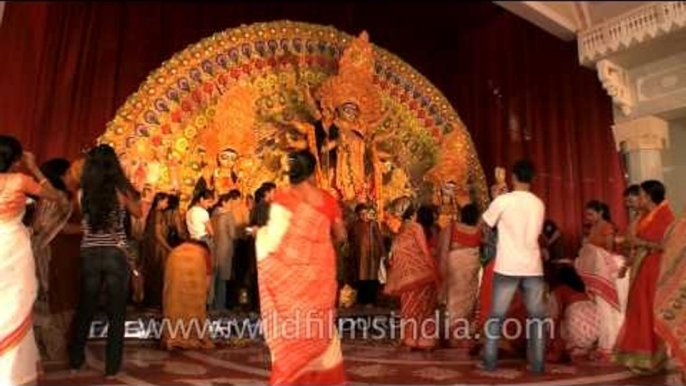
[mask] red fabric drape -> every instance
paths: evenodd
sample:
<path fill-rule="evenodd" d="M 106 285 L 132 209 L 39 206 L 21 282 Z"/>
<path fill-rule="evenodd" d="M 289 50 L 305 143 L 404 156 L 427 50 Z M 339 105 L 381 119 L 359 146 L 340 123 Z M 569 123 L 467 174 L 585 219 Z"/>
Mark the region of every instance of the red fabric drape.
<path fill-rule="evenodd" d="M 583 203 L 595 197 L 607 201 L 622 224 L 621 195 L 623 180 L 610 129 L 612 118 L 610 101 L 592 72 L 577 65 L 575 44 L 563 42 L 489 2 L 478 3 L 332 2 L 272 2 L 189 3 L 167 2 L 122 3 L 118 2 L 8 2 L 0 30 L 0 42 L 4 60 L 0 60 L 0 131 L 14 134 L 41 159 L 57 156 L 75 157 L 94 141 L 122 103 L 153 70 L 179 50 L 215 32 L 253 22 L 286 19 L 332 25 L 354 35 L 366 28 L 373 42 L 405 59 L 447 95 L 471 131 L 489 180 L 494 166 L 508 166 L 524 154 L 536 161 L 540 174 L 535 188 L 548 205 L 549 217 L 558 222 L 569 241 L 578 240 Z"/>
<path fill-rule="evenodd" d="M 611 130 L 612 118 L 611 102 L 597 80 L 595 72 L 581 67 L 577 63 L 576 43 L 564 43 L 521 19 L 504 14 L 493 18 L 487 23 L 458 36 L 456 45 L 464 60 L 456 61 L 451 83 L 460 86 L 447 89 L 446 93 L 472 134 L 483 166 L 489 178 L 493 178 L 493 169 L 497 166 L 509 167 L 520 158 L 527 157 L 534 161 L 539 173 L 533 189 L 546 202 L 547 216 L 562 227 L 568 254 L 574 255 L 577 251 L 582 225 L 582 212 L 585 201 L 599 199 L 609 203 L 615 222 L 622 228 L 627 221 L 622 199 L 625 183 L 619 157 L 614 144 Z"/>

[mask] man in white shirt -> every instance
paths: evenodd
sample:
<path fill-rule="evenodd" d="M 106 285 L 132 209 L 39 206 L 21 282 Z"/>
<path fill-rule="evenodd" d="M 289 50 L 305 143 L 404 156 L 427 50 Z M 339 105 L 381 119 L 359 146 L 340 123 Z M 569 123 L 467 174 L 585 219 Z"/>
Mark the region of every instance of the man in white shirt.
<path fill-rule="evenodd" d="M 530 161 L 524 160 L 516 163 L 513 169 L 513 191 L 497 196 L 482 217 L 483 223 L 490 227 L 497 227 L 497 235 L 498 239 L 493 282 L 493 303 L 489 318 L 485 327 L 486 339 L 483 368 L 488 371 L 494 371 L 497 366 L 498 343 L 501 333 L 504 318 L 509 308 L 512 299 L 518 288 L 522 289 L 529 318 L 526 326 L 522 326 L 522 331 L 526 331 L 529 342 L 529 354 L 533 373 L 543 373 L 545 354 L 545 339 L 543 335 L 544 319 L 546 315 L 545 304 L 545 288 L 543 274 L 543 265 L 539 243 L 545 216 L 545 207 L 542 201 L 530 191 L 534 173 L 534 167 Z"/>
<path fill-rule="evenodd" d="M 214 234 L 210 218 L 209 210 L 213 206 L 215 201 L 214 192 L 210 190 L 202 190 L 192 200 L 190 209 L 186 212 L 186 223 L 189 233 L 191 239 L 197 241 L 204 243 L 208 247 L 211 252 L 213 248 L 212 238 Z M 214 303 L 215 289 L 211 284 L 207 300 L 208 307 Z M 213 269 L 211 276 L 211 283 L 214 283 L 217 274 L 214 260 L 211 265 Z"/>
<path fill-rule="evenodd" d="M 209 245 L 209 239 L 212 235 L 212 228 L 210 220 L 209 210 L 212 206 L 214 202 L 214 193 L 211 191 L 204 191 L 199 193 L 197 197 L 193 201 L 191 208 L 186 212 L 186 223 L 191 240 L 202 241 Z"/>

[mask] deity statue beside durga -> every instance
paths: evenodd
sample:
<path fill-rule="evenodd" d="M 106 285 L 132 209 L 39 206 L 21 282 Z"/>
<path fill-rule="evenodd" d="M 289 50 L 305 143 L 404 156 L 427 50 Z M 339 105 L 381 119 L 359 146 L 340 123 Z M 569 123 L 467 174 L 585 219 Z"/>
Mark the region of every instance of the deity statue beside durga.
<path fill-rule="evenodd" d="M 387 203 L 400 196 L 414 196 L 421 201 L 433 201 L 447 214 L 455 213 L 460 201 L 474 201 L 483 206 L 488 196 L 485 179 L 468 132 L 444 96 L 422 76 L 395 56 L 371 44 L 365 32 L 355 38 L 329 27 L 285 21 L 243 26 L 216 34 L 176 54 L 154 71 L 118 112 L 98 141 L 113 145 L 120 155 L 126 171 L 138 189 L 180 193 L 183 201 L 188 201 L 196 189 L 208 187 L 220 194 L 236 189 L 248 196 L 266 180 L 287 186 L 288 151 L 308 148 L 318 159 L 317 182 L 348 206 L 363 202 L 374 204 L 381 212 Z"/>

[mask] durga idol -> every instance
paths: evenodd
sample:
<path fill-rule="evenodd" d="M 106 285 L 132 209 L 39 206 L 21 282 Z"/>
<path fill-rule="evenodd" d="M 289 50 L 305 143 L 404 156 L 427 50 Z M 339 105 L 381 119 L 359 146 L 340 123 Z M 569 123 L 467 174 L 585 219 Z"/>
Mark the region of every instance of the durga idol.
<path fill-rule="evenodd" d="M 238 154 L 235 150 L 228 148 L 221 151 L 217 157 L 217 167 L 214 172 L 214 185 L 216 192 L 220 195 L 227 193 L 234 189 L 238 189 L 238 177 L 235 168 L 236 162 L 238 158 Z"/>
<path fill-rule="evenodd" d="M 384 119 L 383 103 L 379 89 L 373 82 L 374 57 L 367 33 L 363 32 L 359 37 L 354 39 L 344 51 L 339 62 L 339 74 L 327 79 L 317 91 L 315 96 L 321 107 L 321 122 L 328 138 L 332 140 L 323 147 L 321 159 L 328 160 L 329 152 L 336 150 L 335 167 L 333 182 L 336 190 L 345 201 L 352 201 L 380 195 L 379 187 L 370 188 L 369 179 L 365 169 L 365 155 L 368 149 L 373 146 L 374 131 Z M 324 170 L 325 179 L 329 174 L 329 170 Z M 377 170 L 381 165 L 371 165 Z M 330 130 L 333 126 L 337 130 Z"/>

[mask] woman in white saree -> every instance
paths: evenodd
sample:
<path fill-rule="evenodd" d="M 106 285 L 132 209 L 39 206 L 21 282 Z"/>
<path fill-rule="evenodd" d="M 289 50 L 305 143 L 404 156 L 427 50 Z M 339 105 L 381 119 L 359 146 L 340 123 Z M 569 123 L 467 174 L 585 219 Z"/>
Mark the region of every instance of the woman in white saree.
<path fill-rule="evenodd" d="M 479 272 L 481 268 L 480 259 L 480 248 L 482 240 L 481 229 L 477 226 L 480 216 L 477 206 L 473 204 L 469 204 L 460 209 L 461 222 L 454 221 L 442 231 L 439 240 L 439 251 L 441 275 L 443 280 L 440 296 L 441 301 L 445 302 L 448 315 L 449 335 L 448 344 L 452 347 L 471 348 L 472 343 L 465 332 L 469 332 L 470 322 L 473 318 L 477 303 L 480 279 Z"/>
<path fill-rule="evenodd" d="M 51 187 L 36 165 L 34 155 L 23 151 L 21 145 L 14 137 L 0 136 L 0 306 L 3 310 L 0 314 L 0 385 L 20 385 L 34 383 L 37 377 L 39 364 L 39 354 L 34 337 L 31 314 L 37 291 L 36 271 L 30 241 L 29 233 L 22 223 L 27 197 L 34 196 L 66 203 L 66 197 Z M 13 172 L 21 163 L 33 176 Z"/>

